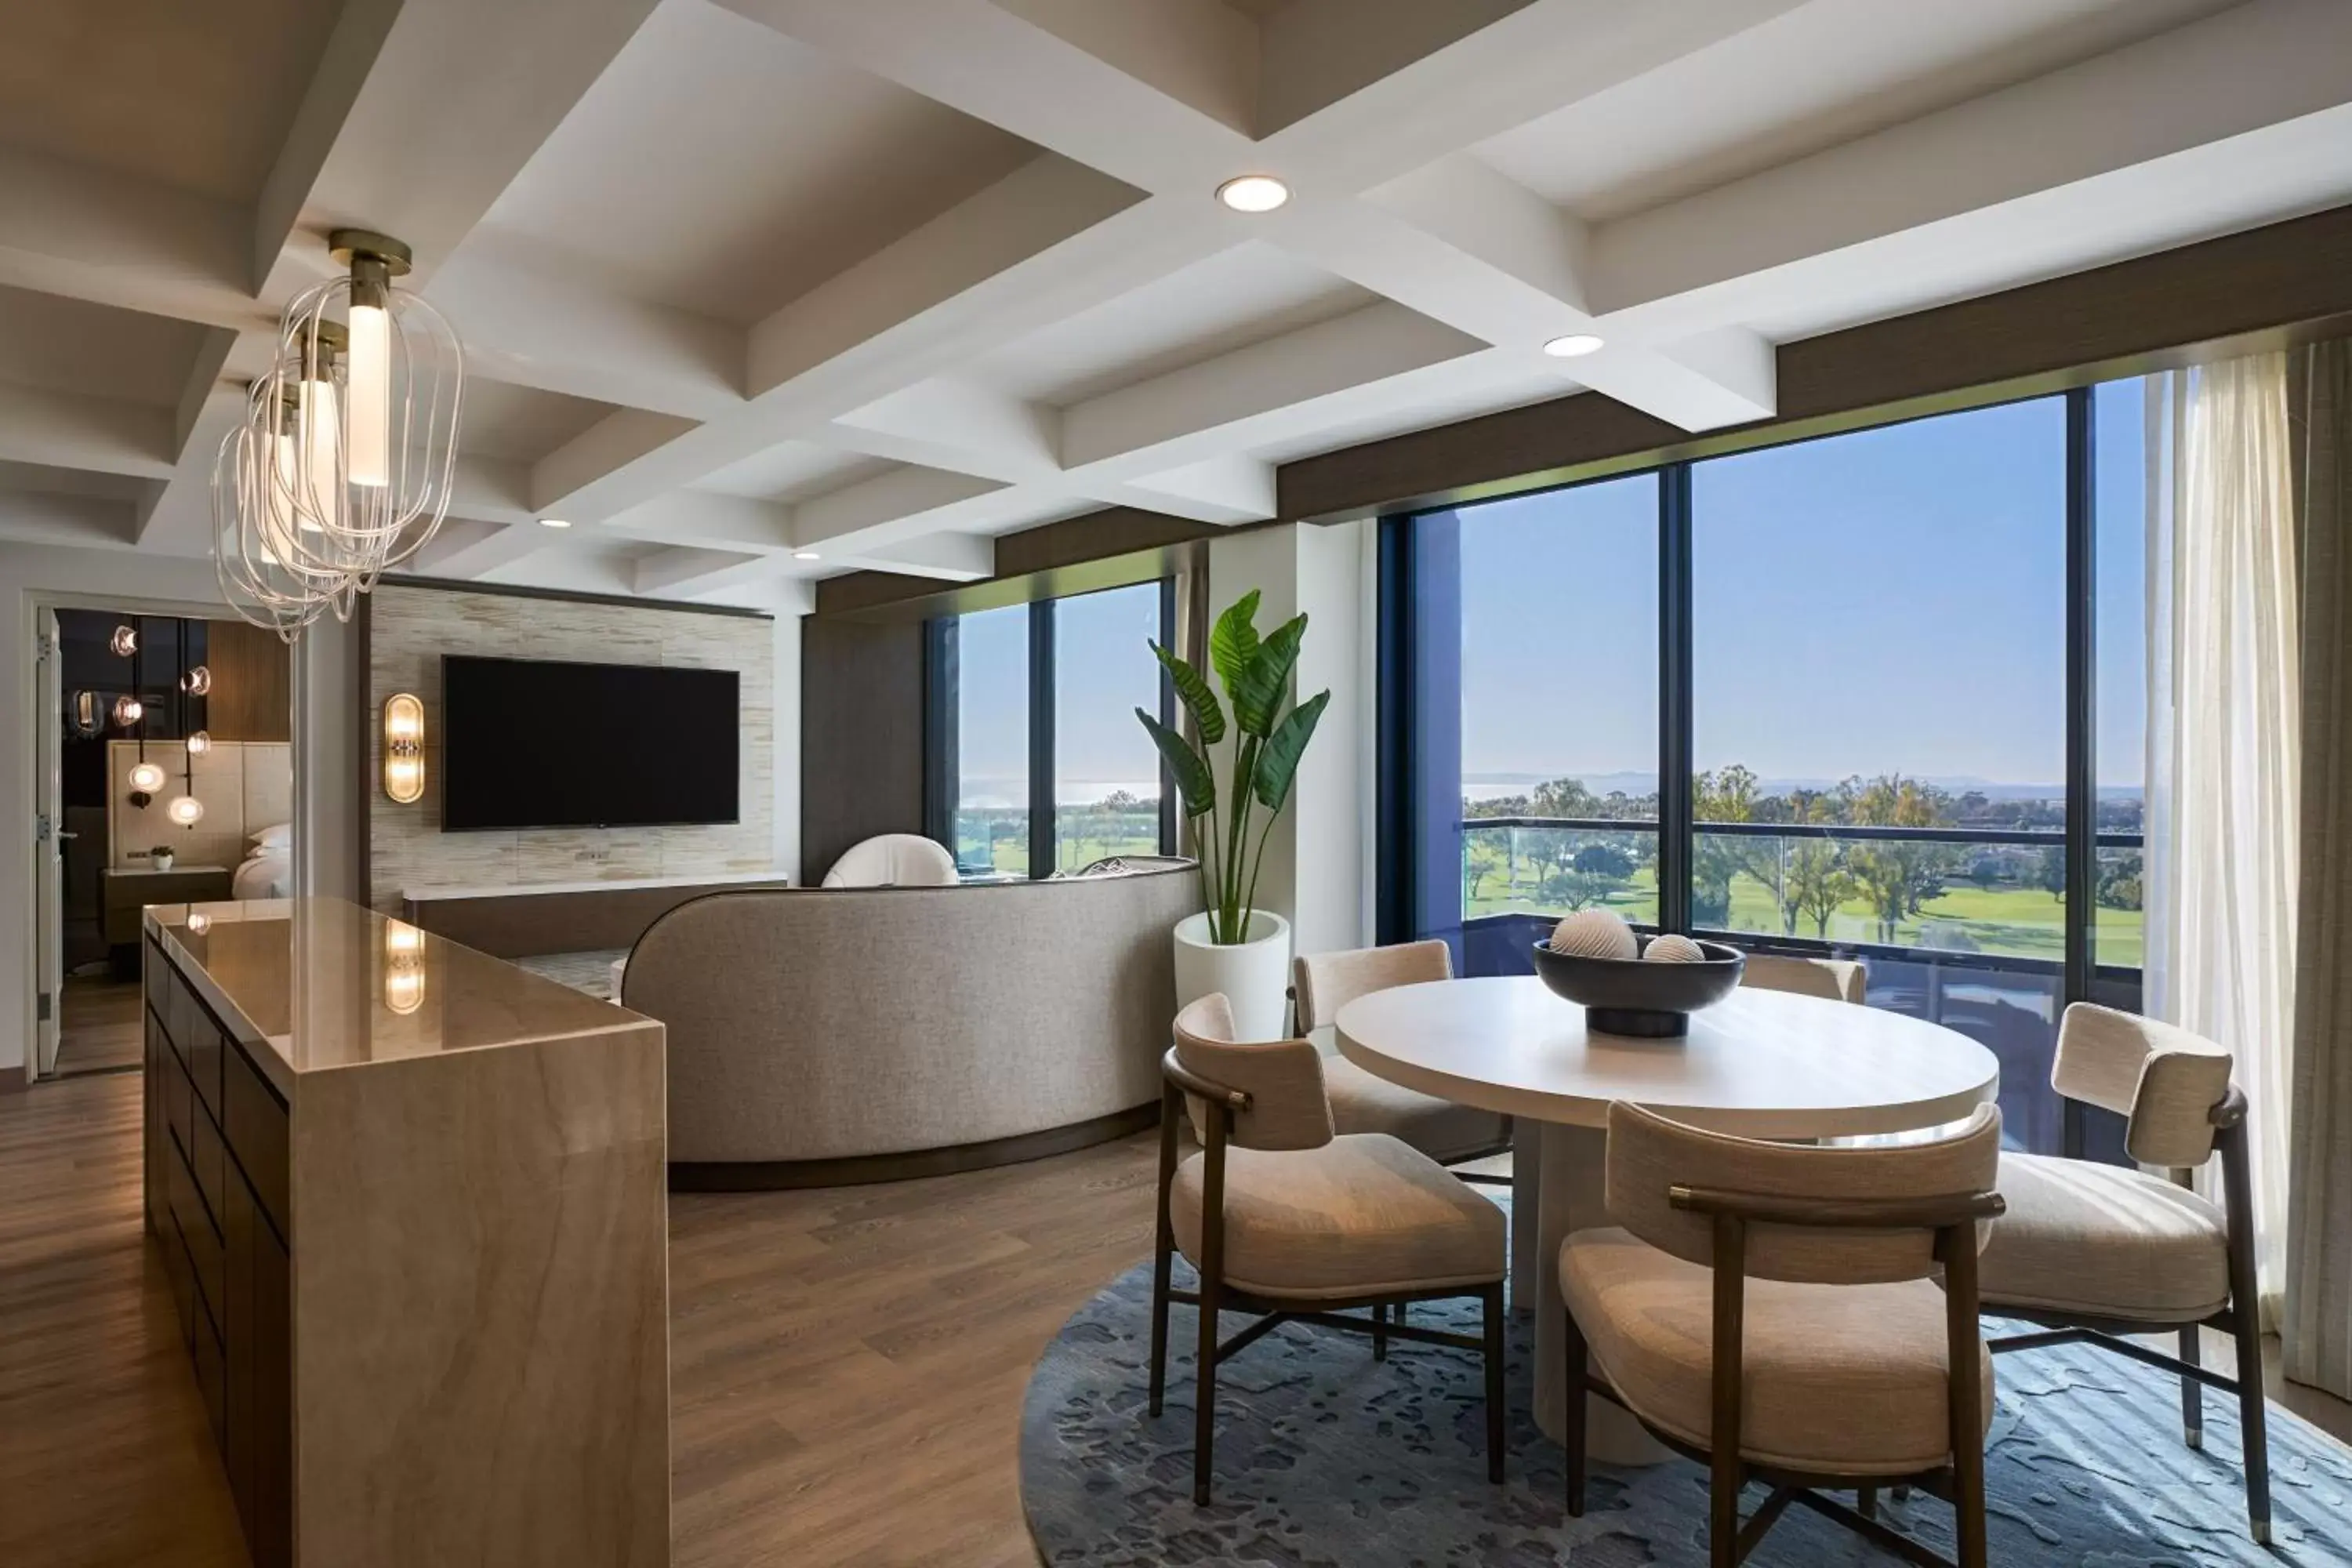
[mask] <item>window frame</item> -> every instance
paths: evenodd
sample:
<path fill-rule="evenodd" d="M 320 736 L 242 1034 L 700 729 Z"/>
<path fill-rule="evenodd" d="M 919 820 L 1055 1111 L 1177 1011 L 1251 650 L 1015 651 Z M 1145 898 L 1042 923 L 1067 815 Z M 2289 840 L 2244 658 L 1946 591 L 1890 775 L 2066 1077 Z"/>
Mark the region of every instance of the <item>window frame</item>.
<path fill-rule="evenodd" d="M 1078 595 L 1033 598 L 1024 605 L 1027 631 L 1027 763 L 1028 876 L 1031 880 L 1049 879 L 1056 873 L 1057 694 L 1057 646 L 1055 605 L 1065 601 L 1147 585 L 1129 583 Z M 924 833 L 954 850 L 960 792 L 960 663 L 957 634 L 961 612 L 927 619 L 924 627 Z M 1176 854 L 1179 815 L 1172 777 L 1163 760 L 1159 766 L 1158 854 Z M 1145 582 L 1157 587 L 1160 645 L 1175 647 L 1179 580 L 1173 574 Z M 1177 722 L 1174 686 L 1163 668 L 1158 676 L 1158 719 L 1172 728 Z"/>
<path fill-rule="evenodd" d="M 1757 447 L 1799 445 L 2008 404 L 2063 399 L 2065 434 L 2063 627 L 2066 819 L 2061 844 L 2068 869 L 2060 962 L 1693 928 L 1691 874 L 1699 825 L 1694 816 L 1695 656 L 1692 477 L 1696 465 L 1720 454 L 1680 458 L 1558 484 L 1479 496 L 1477 502 L 1386 514 L 1381 520 L 1379 793 L 1381 826 L 1375 871 L 1381 942 L 1402 941 L 1440 929 L 1430 918 L 1424 847 L 1436 783 L 1416 777 L 1427 704 L 1414 700 L 1431 631 L 1417 625 L 1420 604 L 1414 564 L 1424 552 L 1414 533 L 1423 520 L 1494 500 L 1572 489 L 1646 472 L 1657 474 L 1659 570 L 1658 927 L 1760 950 L 1817 954 L 1842 952 L 1956 967 L 2050 973 L 2061 981 L 2061 1005 L 2084 999 L 2133 1008 L 2139 1003 L 2140 970 L 2095 963 L 2097 830 L 2095 386 L 2084 385 L 1892 419 Z M 1451 927 L 1465 935 L 1477 923 L 1457 908 Z M 1482 916 L 1486 922 L 1524 917 Z"/>

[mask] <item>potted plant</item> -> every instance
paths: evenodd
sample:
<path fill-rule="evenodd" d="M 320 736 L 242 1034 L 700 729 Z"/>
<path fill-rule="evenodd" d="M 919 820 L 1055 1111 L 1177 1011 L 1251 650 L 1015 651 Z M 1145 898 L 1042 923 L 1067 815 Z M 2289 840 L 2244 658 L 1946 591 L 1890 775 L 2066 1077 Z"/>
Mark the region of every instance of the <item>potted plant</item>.
<path fill-rule="evenodd" d="M 1231 706 L 1231 716 L 1202 673 L 1157 643 L 1150 644 L 1191 719 L 1197 744 L 1139 709 L 1136 711 L 1169 767 L 1192 833 L 1205 909 L 1178 923 L 1173 935 L 1179 1005 L 1215 991 L 1227 995 L 1243 1038 L 1269 1040 L 1284 1037 L 1290 932 L 1286 921 L 1255 903 L 1265 843 L 1290 795 L 1301 758 L 1330 696 L 1328 690 L 1291 706 L 1288 694 L 1308 618 L 1300 614 L 1261 638 L 1254 623 L 1261 595 L 1254 590 L 1231 605 L 1213 624 L 1209 660 Z M 1228 784 L 1221 796 L 1210 752 L 1231 734 Z"/>

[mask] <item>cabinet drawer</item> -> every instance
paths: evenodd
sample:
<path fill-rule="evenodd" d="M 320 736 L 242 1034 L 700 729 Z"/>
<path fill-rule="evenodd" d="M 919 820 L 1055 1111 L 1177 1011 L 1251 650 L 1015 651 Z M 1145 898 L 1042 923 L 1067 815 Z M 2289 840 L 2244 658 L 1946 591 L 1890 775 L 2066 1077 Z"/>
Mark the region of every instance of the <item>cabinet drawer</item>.
<path fill-rule="evenodd" d="M 194 1032 L 199 1021 L 205 1017 L 204 1010 L 183 977 L 174 970 L 170 973 L 168 1005 L 163 1019 L 173 1047 L 184 1060 L 188 1055 Z"/>
<path fill-rule="evenodd" d="M 205 1321 L 206 1310 L 201 1302 L 195 1307 L 198 1323 L 193 1344 L 193 1357 L 196 1376 L 216 1446 L 226 1444 L 228 1396 L 228 1370 L 225 1350 L 212 1324 Z"/>
<path fill-rule="evenodd" d="M 229 1170 L 224 1142 L 210 1118 L 200 1111 L 193 1117 L 194 1143 L 189 1151 L 191 1166 L 203 1204 L 215 1231 L 225 1233 L 225 1173 Z"/>
<path fill-rule="evenodd" d="M 161 1089 L 165 1126 L 184 1152 L 192 1146 L 194 1138 L 193 1123 L 199 1113 L 195 1109 L 192 1086 L 182 1062 L 168 1050 L 162 1054 Z"/>
<path fill-rule="evenodd" d="M 244 1048 L 231 1042 L 224 1051 L 225 1131 L 230 1153 L 252 1188 L 255 1198 L 280 1237 L 290 1240 L 290 1135 L 287 1110 L 245 1055 Z"/>
<path fill-rule="evenodd" d="M 158 944 L 152 938 L 144 941 L 142 961 L 144 994 L 147 1005 L 160 1016 L 168 1016 L 171 967 Z"/>
<path fill-rule="evenodd" d="M 223 1242 L 204 1205 L 184 1156 L 167 1161 L 171 1205 L 201 1299 L 215 1322 L 224 1302 L 225 1272 Z"/>
<path fill-rule="evenodd" d="M 222 1114 L 222 1087 L 223 1056 L 227 1046 L 222 1031 L 204 1008 L 191 998 L 189 1025 L 184 1042 L 188 1070 L 198 1100 L 215 1119 Z"/>

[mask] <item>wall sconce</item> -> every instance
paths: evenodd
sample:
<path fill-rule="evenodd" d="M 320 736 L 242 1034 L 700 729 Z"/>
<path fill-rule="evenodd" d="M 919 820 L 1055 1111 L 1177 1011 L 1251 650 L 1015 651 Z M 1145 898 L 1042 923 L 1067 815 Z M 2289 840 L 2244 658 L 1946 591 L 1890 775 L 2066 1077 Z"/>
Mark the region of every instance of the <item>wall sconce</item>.
<path fill-rule="evenodd" d="M 425 993 L 425 937 L 420 929 L 403 921 L 387 920 L 384 929 L 383 996 L 384 1005 L 390 1012 L 404 1016 L 415 1013 L 423 1004 Z"/>
<path fill-rule="evenodd" d="M 397 804 L 415 804 L 425 793 L 425 714 L 420 699 L 410 693 L 396 693 L 386 699 L 383 711 L 383 787 L 388 798 Z"/>
<path fill-rule="evenodd" d="M 74 737 L 83 739 L 94 738 L 101 731 L 103 725 L 96 694 L 87 689 L 75 691 L 71 700 L 69 723 Z"/>
<path fill-rule="evenodd" d="M 211 690 L 212 679 L 208 666 L 200 664 L 186 671 L 181 678 L 180 686 L 185 693 L 192 696 L 205 696 Z"/>
<path fill-rule="evenodd" d="M 173 799 L 167 807 L 167 815 L 173 822 L 183 826 L 192 828 L 205 815 L 204 804 L 194 795 L 184 795 Z"/>
<path fill-rule="evenodd" d="M 117 698 L 112 707 L 112 718 L 117 726 L 123 729 L 132 728 L 140 722 L 144 711 L 143 705 L 136 697 L 125 694 Z"/>

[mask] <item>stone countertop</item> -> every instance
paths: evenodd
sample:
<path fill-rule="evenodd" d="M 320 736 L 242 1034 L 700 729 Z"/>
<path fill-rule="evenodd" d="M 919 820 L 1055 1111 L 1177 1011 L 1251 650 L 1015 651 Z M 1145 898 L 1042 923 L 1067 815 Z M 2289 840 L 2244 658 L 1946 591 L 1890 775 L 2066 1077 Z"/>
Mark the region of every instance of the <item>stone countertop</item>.
<path fill-rule="evenodd" d="M 143 924 L 283 1095 L 292 1100 L 296 1080 L 306 1074 L 351 1069 L 608 1032 L 635 1016 L 551 980 L 342 900 L 311 899 L 149 906 Z"/>

